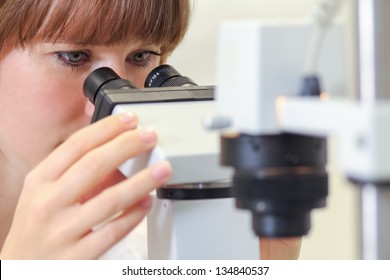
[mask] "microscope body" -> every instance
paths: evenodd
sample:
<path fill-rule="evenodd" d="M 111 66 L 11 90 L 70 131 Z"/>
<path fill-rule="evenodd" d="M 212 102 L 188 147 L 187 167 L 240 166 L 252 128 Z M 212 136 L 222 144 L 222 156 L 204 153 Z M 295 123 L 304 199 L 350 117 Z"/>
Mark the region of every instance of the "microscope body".
<path fill-rule="evenodd" d="M 119 105 L 114 108 L 113 114 L 129 111 L 134 112 L 139 116 L 141 126 L 156 129 L 159 134 L 159 140 L 158 147 L 153 150 L 150 155 L 144 155 L 126 163 L 119 168 L 128 177 L 139 169 L 152 163 L 164 159 L 168 160 L 172 166 L 173 175 L 170 181 L 153 195 L 153 206 L 147 217 L 148 259 L 259 259 L 259 248 L 258 239 L 250 230 L 250 214 L 236 208 L 231 192 L 231 181 L 232 173 L 230 168 L 222 167 L 219 162 L 219 137 L 217 133 L 205 130 L 202 124 L 202 117 L 215 113 L 215 101 L 205 101 L 128 104 Z"/>
<path fill-rule="evenodd" d="M 235 207 L 231 189 L 231 169 L 220 165 L 219 160 L 219 133 L 206 130 L 202 123 L 202 117 L 215 113 L 214 87 L 191 86 L 135 89 L 129 82 L 112 75 L 108 69 L 99 70 L 86 82 L 85 91 L 90 100 L 95 103 L 94 122 L 109 115 L 130 112 L 136 113 L 140 119 L 139 126 L 154 129 L 158 132 L 159 138 L 158 145 L 151 151 L 129 160 L 120 166 L 119 170 L 126 176 L 131 176 L 147 166 L 163 160 L 169 161 L 174 172 L 168 183 L 153 194 L 153 206 L 147 218 L 148 259 L 259 259 L 259 240 L 250 230 L 250 214 Z M 101 78 L 107 83 L 102 86 Z M 94 80 L 95 75 L 100 78 Z"/>

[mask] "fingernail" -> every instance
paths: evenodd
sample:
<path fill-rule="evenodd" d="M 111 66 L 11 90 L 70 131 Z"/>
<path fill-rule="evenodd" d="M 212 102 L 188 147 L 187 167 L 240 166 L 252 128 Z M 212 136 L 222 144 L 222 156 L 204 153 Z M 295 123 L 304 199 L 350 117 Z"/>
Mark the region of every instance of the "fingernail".
<path fill-rule="evenodd" d="M 124 112 L 126 113 L 121 113 L 120 116 L 120 120 L 127 124 L 132 122 L 133 121 L 135 117 L 134 113 L 128 112 Z"/>
<path fill-rule="evenodd" d="M 162 180 L 166 179 L 171 176 L 172 170 L 171 166 L 166 162 L 162 162 L 164 163 L 160 163 L 153 168 L 152 171 L 152 177 L 158 180 Z"/>
<path fill-rule="evenodd" d="M 146 144 L 151 143 L 156 141 L 157 137 L 156 132 L 154 130 L 150 129 L 140 129 L 139 132 L 140 139 Z"/>

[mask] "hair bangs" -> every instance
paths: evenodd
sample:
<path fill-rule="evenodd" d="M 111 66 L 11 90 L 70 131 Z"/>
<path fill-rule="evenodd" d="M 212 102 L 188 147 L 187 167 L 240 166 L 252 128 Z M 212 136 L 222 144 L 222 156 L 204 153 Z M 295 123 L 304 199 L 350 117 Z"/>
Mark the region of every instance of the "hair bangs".
<path fill-rule="evenodd" d="M 39 29 L 35 37 L 39 39 L 53 42 L 60 41 L 66 41 L 82 45 L 113 45 L 133 41 L 141 41 L 147 44 L 156 44 L 161 45 L 163 52 L 171 52 L 182 39 L 188 26 L 188 15 L 182 11 L 180 7 L 176 7 L 178 3 L 187 1 L 159 0 L 160 1 L 131 0 L 114 1 L 100 0 L 88 1 L 84 0 L 76 0 L 72 1 L 56 1 L 49 11 L 45 21 Z"/>

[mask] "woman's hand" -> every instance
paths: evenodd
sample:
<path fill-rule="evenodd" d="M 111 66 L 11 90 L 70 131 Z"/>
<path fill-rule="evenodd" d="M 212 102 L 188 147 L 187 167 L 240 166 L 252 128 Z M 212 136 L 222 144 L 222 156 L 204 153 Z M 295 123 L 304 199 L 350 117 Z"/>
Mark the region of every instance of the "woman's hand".
<path fill-rule="evenodd" d="M 167 161 L 144 169 L 130 178 L 126 178 L 117 172 L 117 167 L 127 160 L 153 148 L 157 140 L 156 134 L 151 131 L 136 129 L 138 121 L 136 116 L 129 114 L 122 114 L 108 117 L 75 133 L 27 175 L 15 213 L 12 225 L 1 252 L 1 259 L 96 259 L 127 234 L 142 220 L 151 206 L 150 192 L 165 183 L 171 175 L 171 169 Z"/>
<path fill-rule="evenodd" d="M 295 237 L 291 238 L 260 238 L 260 253 L 261 259 L 266 260 L 294 260 L 299 258 L 300 251 L 302 239 L 301 237 Z"/>

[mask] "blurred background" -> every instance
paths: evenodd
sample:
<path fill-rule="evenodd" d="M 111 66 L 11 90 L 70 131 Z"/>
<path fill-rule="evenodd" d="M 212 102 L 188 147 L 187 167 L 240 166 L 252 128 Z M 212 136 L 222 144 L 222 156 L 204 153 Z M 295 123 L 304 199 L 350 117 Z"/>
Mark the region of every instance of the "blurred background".
<path fill-rule="evenodd" d="M 200 85 L 216 85 L 216 59 L 218 30 L 220 23 L 226 20 L 241 19 L 258 19 L 263 20 L 274 19 L 311 19 L 317 1 L 313 0 L 193 0 L 194 6 L 193 15 L 189 32 L 181 45 L 169 59 L 168 63 L 172 65 L 184 75 L 192 78 Z M 358 259 L 359 255 L 358 189 L 346 180 L 338 167 L 337 150 L 337 139 L 329 139 L 329 160 L 328 169 L 330 176 L 329 194 L 326 208 L 312 210 L 312 228 L 308 236 L 304 236 L 300 259 Z M 353 0 L 345 0 L 335 20 L 345 28 L 345 54 L 347 82 L 347 88 L 345 95 L 353 99 L 356 95 L 356 53 L 354 16 L 355 5 Z"/>

